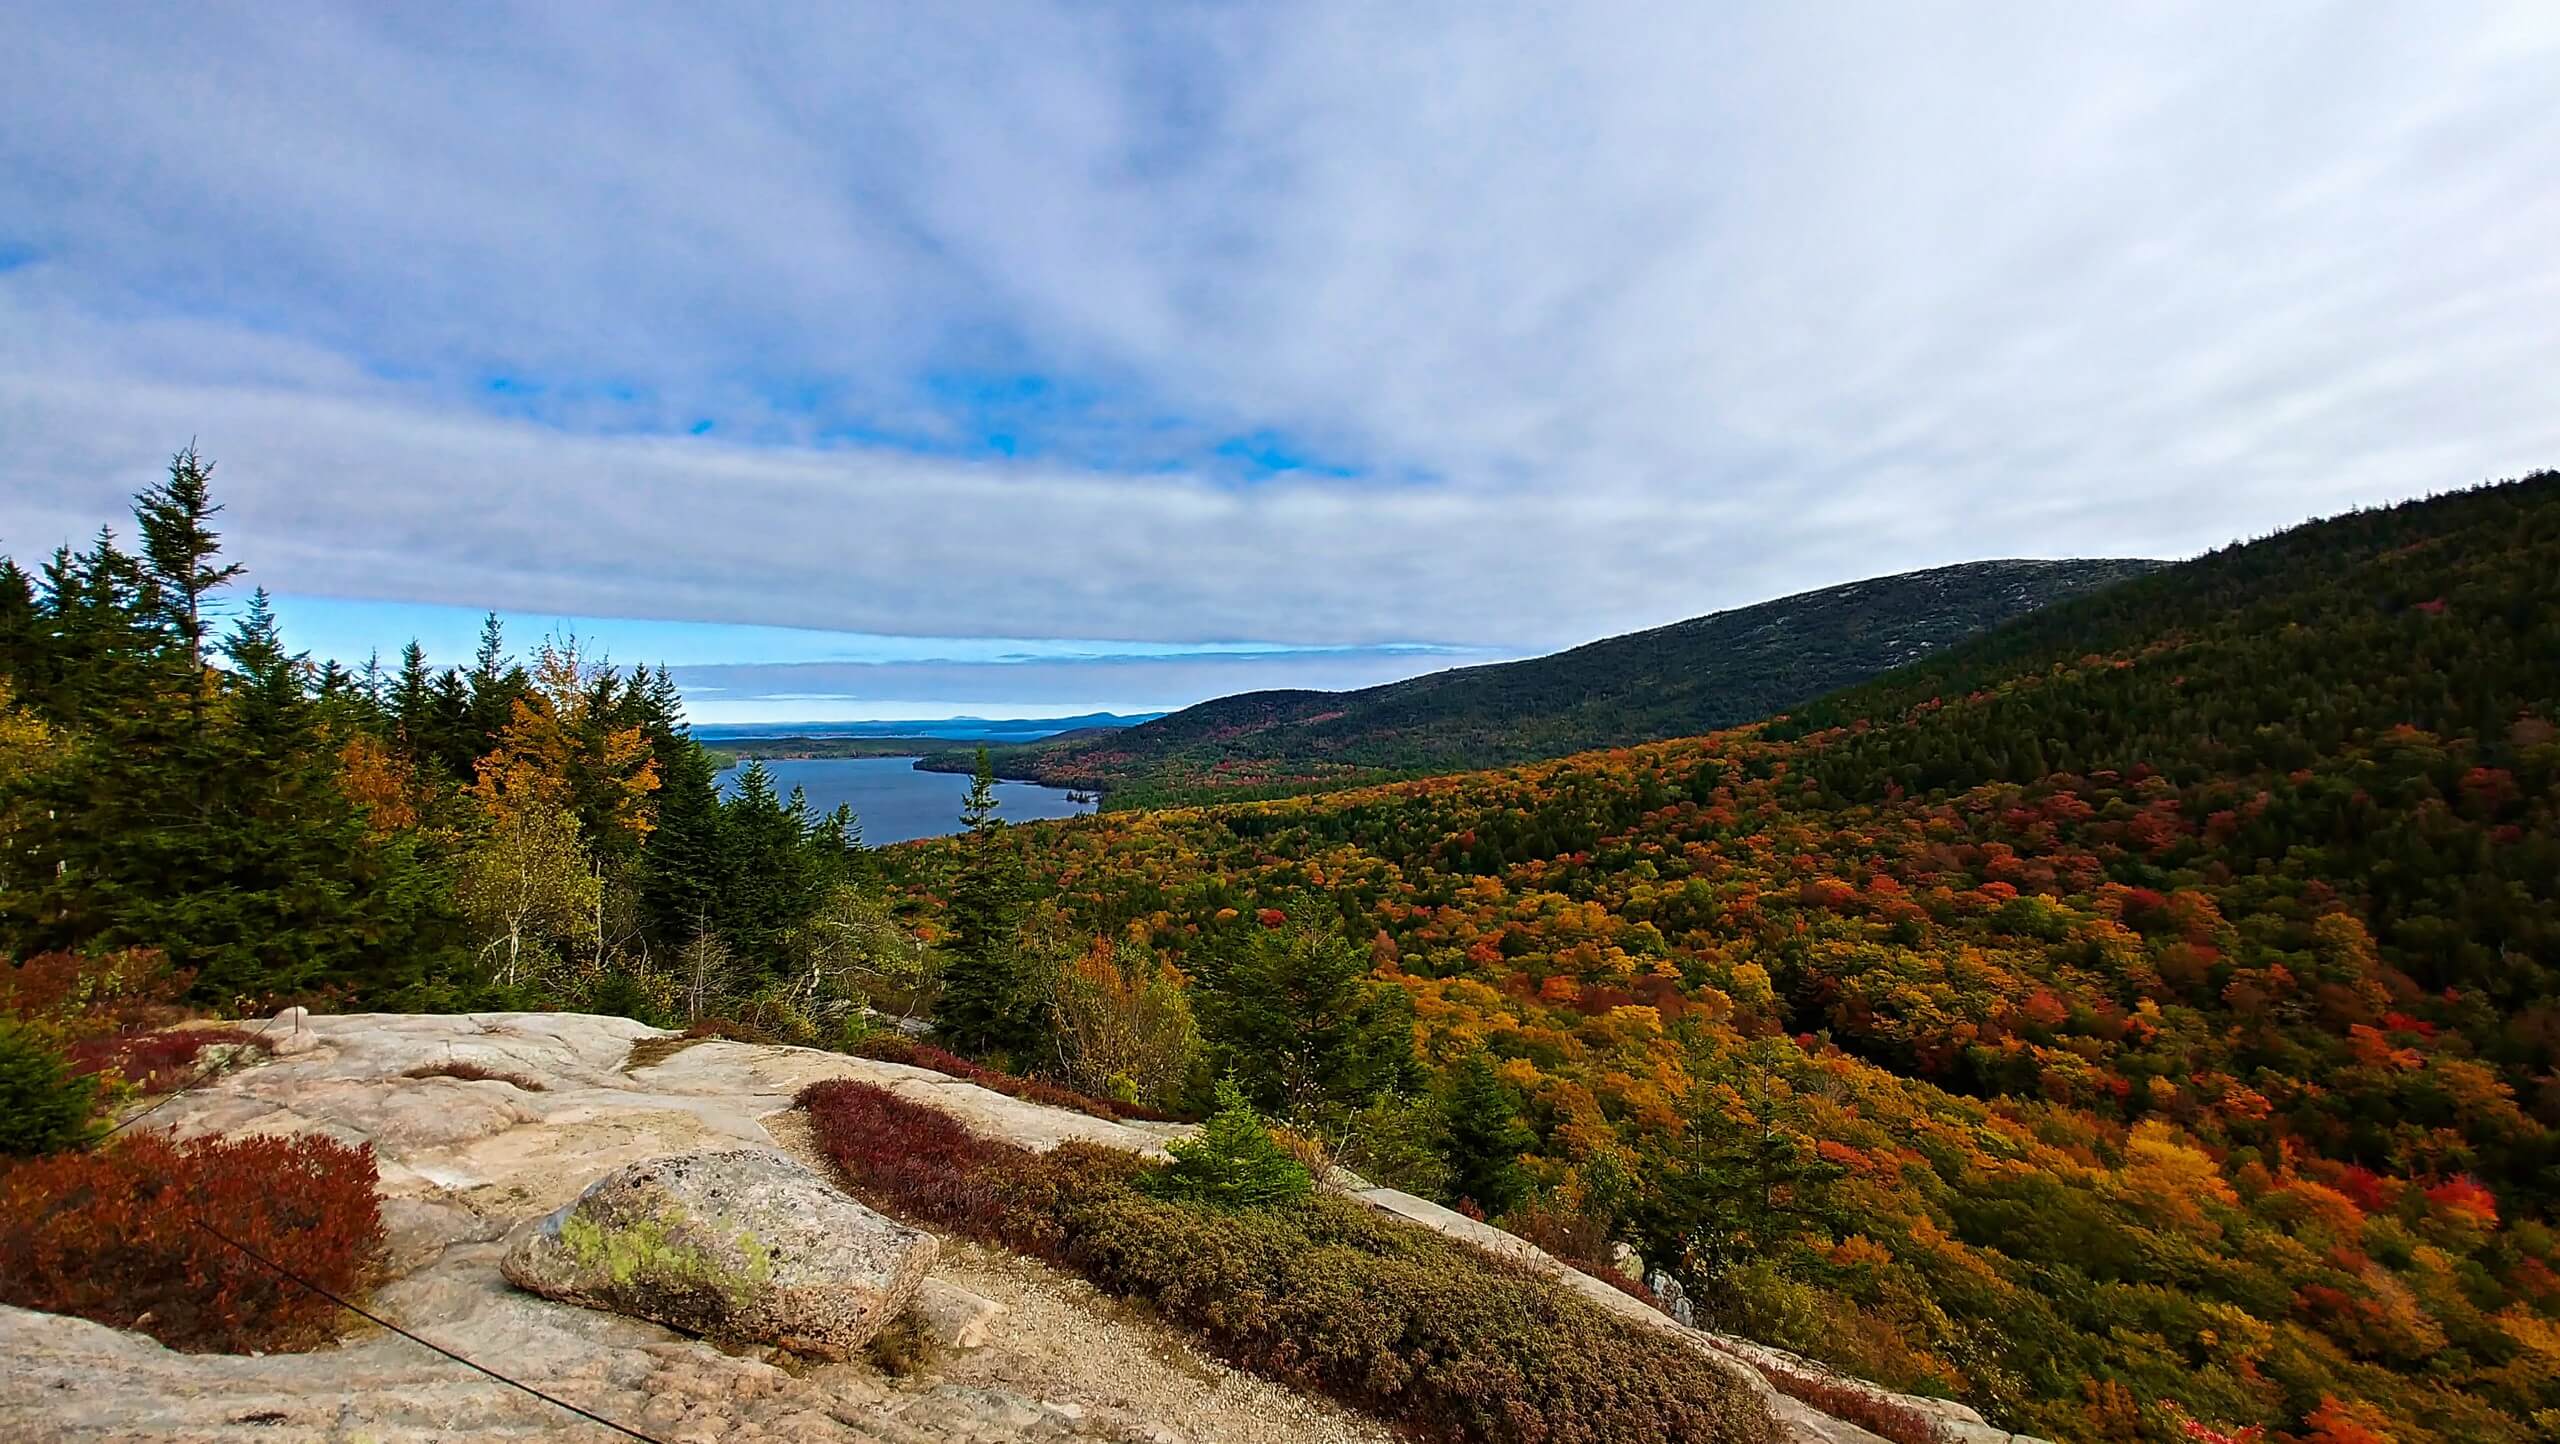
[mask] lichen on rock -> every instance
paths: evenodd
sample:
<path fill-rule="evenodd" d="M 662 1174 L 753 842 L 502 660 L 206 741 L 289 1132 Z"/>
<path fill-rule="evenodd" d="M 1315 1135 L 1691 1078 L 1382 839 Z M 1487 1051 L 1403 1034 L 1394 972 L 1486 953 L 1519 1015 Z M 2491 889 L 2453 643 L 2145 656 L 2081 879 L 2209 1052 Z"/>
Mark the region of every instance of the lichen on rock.
<path fill-rule="evenodd" d="M 934 1237 L 891 1221 L 847 1197 L 802 1165 L 770 1149 L 682 1154 L 626 1166 L 600 1178 L 572 1202 L 519 1231 L 502 1264 L 509 1281 L 544 1296 L 648 1319 L 716 1341 L 771 1344 L 821 1358 L 845 1358 L 859 1351 L 912 1300 L 937 1251 Z"/>

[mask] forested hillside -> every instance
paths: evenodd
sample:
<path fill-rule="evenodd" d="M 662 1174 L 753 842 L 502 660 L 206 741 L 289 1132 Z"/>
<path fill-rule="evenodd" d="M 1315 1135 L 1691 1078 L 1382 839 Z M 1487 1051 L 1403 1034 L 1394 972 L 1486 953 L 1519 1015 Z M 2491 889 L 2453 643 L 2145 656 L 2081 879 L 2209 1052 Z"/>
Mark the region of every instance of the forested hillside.
<path fill-rule="evenodd" d="M 1550 1240 L 1629 1238 L 1682 1276 L 1715 1322 L 1898 1385 L 1952 1391 L 2014 1426 L 2063 1439 L 2179 1439 L 2191 1425 L 2311 1441 L 2548 1438 L 2560 1431 L 2560 1003 L 2560 475 L 2315 523 L 2060 605 L 1761 728 L 1316 798 L 1102 817 L 895 851 L 928 915 L 952 853 L 1001 850 L 1086 933 L 1143 944 L 1186 970 L 1212 1036 L 1250 1042 L 1254 1010 L 1298 1016 L 1297 1051 L 1223 1053 L 1258 1101 L 1334 1138 L 1358 1167 L 1474 1204 Z M 1439 1102 L 1418 1112 L 1363 1020 L 1407 1008 Z M 1335 986 L 1354 949 L 1382 994 Z"/>
<path fill-rule="evenodd" d="M 1060 786 L 1098 788 L 1115 807 L 1294 793 L 1412 774 L 1474 769 L 1703 732 L 1748 722 L 1924 656 L 2026 612 L 2155 569 L 2157 562 L 2111 560 L 1976 562 L 1850 583 L 1604 640 L 1547 657 L 1446 671 L 1354 692 L 1265 691 L 1217 699 L 1127 730 L 1090 731 L 994 751 L 998 772 Z M 925 765 L 967 771 L 970 754 L 945 750 Z"/>

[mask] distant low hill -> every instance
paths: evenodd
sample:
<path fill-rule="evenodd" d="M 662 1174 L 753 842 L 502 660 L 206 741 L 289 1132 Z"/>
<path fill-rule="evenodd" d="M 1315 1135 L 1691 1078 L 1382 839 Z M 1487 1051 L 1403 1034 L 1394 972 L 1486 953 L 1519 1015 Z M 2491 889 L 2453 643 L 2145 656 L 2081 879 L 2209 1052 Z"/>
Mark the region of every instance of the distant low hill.
<path fill-rule="evenodd" d="M 1761 718 L 1905 664 L 2049 604 L 2158 569 L 2158 561 L 2114 560 L 1986 560 L 1845 584 L 1608 639 L 1542 658 L 1451 670 L 1353 692 L 1263 691 L 1216 699 L 1136 727 L 1072 732 L 992 752 L 1000 775 L 1103 791 L 1114 806 L 1266 796 L 1421 774 L 1465 770 L 1700 733 Z M 927 756 L 927 768 L 965 771 L 974 754 L 955 750 Z"/>
<path fill-rule="evenodd" d="M 986 719 L 967 717 L 925 721 L 864 721 L 768 724 L 699 724 L 690 730 L 719 766 L 726 767 L 742 759 L 878 758 L 936 753 L 961 745 L 1011 746 L 1063 736 L 1106 733 L 1162 717 L 1164 713 L 1117 714 L 1105 712 L 1046 719 Z"/>

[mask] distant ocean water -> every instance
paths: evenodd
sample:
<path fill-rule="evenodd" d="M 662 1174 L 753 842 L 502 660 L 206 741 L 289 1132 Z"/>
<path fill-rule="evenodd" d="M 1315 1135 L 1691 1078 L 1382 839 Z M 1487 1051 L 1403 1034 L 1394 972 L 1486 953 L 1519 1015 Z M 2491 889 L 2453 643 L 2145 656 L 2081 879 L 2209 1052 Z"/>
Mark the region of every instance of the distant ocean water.
<path fill-rule="evenodd" d="M 964 774 L 915 771 L 912 757 L 769 760 L 764 763 L 778 792 L 786 798 L 795 786 L 805 789 L 811 809 L 822 814 L 849 803 L 860 819 L 865 843 L 879 845 L 959 832 L 959 809 L 972 780 Z M 1013 822 L 1065 817 L 1093 811 L 1092 805 L 1070 801 L 1067 791 L 1026 782 L 998 781 L 999 818 Z M 722 771 L 716 780 L 724 796 L 735 792 L 737 768 Z"/>

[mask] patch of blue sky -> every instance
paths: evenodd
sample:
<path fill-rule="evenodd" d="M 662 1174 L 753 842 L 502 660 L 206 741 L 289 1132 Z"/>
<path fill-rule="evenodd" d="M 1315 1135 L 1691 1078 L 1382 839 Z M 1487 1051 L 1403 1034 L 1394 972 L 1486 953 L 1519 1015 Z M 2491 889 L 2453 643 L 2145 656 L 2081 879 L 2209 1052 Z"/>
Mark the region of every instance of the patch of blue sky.
<path fill-rule="evenodd" d="M 697 666 L 746 663 L 880 663 L 947 662 L 997 666 L 1041 662 L 1107 662 L 1205 656 L 1276 657 L 1315 655 L 1472 655 L 1472 650 L 1419 642 L 1361 646 L 1314 646 L 1266 641 L 1154 642 L 1099 639 L 899 636 L 745 624 L 500 612 L 509 650 L 521 658 L 547 637 L 575 636 L 586 653 L 625 665 Z M 452 605 L 286 594 L 273 599 L 289 647 L 357 667 L 375 652 L 390 666 L 409 639 L 419 640 L 433 666 L 467 664 L 477 645 L 485 611 Z"/>
<path fill-rule="evenodd" d="M 1108 384 L 1025 369 L 957 368 L 927 371 L 906 384 L 867 394 L 841 379 L 767 374 L 706 382 L 694 395 L 667 398 L 622 378 L 549 376 L 502 370 L 478 376 L 470 399 L 482 411 L 566 430 L 718 437 L 722 445 L 848 447 L 954 460 L 1053 461 L 1091 470 L 1132 474 L 1191 474 L 1221 483 L 1256 485 L 1288 477 L 1340 481 L 1373 475 L 1289 430 L 1268 426 L 1246 429 L 1185 414 L 1138 384 Z"/>
<path fill-rule="evenodd" d="M 1363 469 L 1323 459 L 1310 448 L 1277 431 L 1265 429 L 1227 439 L 1213 447 L 1214 454 L 1235 464 L 1248 479 L 1263 480 L 1288 473 L 1337 479 L 1351 479 L 1364 475 Z"/>

